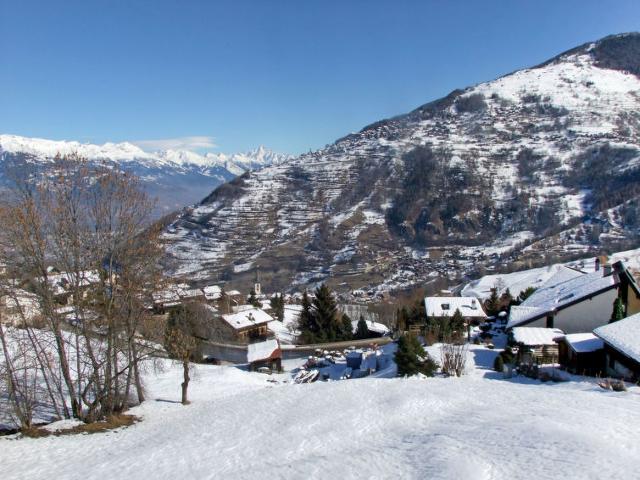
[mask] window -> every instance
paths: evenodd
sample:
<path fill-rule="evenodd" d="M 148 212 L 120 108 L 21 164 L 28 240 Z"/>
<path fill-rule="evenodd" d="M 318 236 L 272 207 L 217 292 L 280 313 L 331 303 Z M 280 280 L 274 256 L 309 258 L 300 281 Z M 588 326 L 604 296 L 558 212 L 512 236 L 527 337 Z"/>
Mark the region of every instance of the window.
<path fill-rule="evenodd" d="M 446 303 L 447 304 L 441 304 L 442 311 L 443 310 L 449 310 L 450 308 L 450 304 Z"/>

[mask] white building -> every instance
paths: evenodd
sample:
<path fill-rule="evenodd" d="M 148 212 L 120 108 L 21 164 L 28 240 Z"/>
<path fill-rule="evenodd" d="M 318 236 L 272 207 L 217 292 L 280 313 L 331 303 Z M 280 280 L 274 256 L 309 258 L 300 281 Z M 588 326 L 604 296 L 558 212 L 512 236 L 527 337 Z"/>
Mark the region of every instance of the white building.
<path fill-rule="evenodd" d="M 611 268 L 604 268 L 588 274 L 583 274 L 560 283 L 546 284 L 537 290 L 520 305 L 511 307 L 507 328 L 523 326 L 534 327 L 558 328 L 567 333 L 591 332 L 595 328 L 607 324 L 611 316 L 615 299 L 619 296 L 623 299 L 626 314 L 634 313 L 640 299 L 640 292 L 634 279 L 620 261 Z"/>
<path fill-rule="evenodd" d="M 476 297 L 462 297 L 449 296 L 445 297 L 426 297 L 424 301 L 427 317 L 443 318 L 444 317 L 452 317 L 458 309 L 466 321 L 475 320 L 481 322 L 486 320 L 487 316 L 483 309 L 482 305 Z"/>

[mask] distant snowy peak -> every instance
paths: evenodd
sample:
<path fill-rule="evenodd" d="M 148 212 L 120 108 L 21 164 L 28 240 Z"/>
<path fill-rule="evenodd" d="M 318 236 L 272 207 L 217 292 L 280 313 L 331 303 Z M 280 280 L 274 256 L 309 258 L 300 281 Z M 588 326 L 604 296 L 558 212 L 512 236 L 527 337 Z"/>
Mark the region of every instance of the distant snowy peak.
<path fill-rule="evenodd" d="M 273 164 L 279 164 L 288 160 L 290 156 L 273 152 L 263 147 L 244 153 L 231 154 L 215 153 L 200 154 L 184 150 L 168 150 L 156 152 L 147 152 L 132 143 L 106 143 L 102 145 L 96 145 L 71 141 L 56 141 L 12 135 L 0 135 L 0 189 L 6 181 L 5 169 L 9 167 L 14 171 L 17 166 L 35 163 L 47 167 L 58 154 L 65 155 L 75 153 L 91 162 L 110 164 L 134 173 L 141 178 L 145 190 L 156 200 L 158 214 L 164 214 L 184 207 L 200 201 L 216 187 L 235 178 L 249 170 L 257 170 Z"/>
<path fill-rule="evenodd" d="M 29 155 L 40 161 L 50 161 L 58 154 L 64 155 L 75 153 L 92 161 L 105 160 L 116 162 L 135 162 L 154 167 L 170 166 L 211 168 L 220 167 L 228 170 L 237 176 L 247 170 L 260 168 L 287 160 L 291 156 L 271 151 L 262 146 L 245 153 L 237 153 L 229 155 L 222 153 L 207 153 L 203 155 L 185 150 L 169 150 L 154 152 L 146 152 L 139 147 L 129 142 L 116 143 L 106 143 L 102 145 L 97 145 L 72 141 L 58 141 L 4 134 L 0 136 L 0 155 L 5 153 Z"/>
<path fill-rule="evenodd" d="M 36 138 L 30 138 L 13 135 L 0 135 L 0 153 L 27 154 L 41 160 L 51 160 L 58 154 L 64 155 L 76 152 L 90 160 L 108 159 L 116 161 L 126 161 L 152 159 L 153 155 L 128 142 L 118 143 L 106 143 L 102 145 L 85 144 L 74 141 L 58 141 Z"/>

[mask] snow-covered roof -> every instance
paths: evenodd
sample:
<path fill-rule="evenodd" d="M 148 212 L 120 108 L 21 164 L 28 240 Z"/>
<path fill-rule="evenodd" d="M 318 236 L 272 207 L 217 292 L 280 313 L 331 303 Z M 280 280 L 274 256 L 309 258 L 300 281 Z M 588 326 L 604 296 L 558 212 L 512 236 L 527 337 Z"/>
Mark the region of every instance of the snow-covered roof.
<path fill-rule="evenodd" d="M 590 297 L 600 292 L 616 286 L 619 282 L 617 275 L 603 275 L 603 270 L 584 274 L 559 283 L 552 282 L 538 289 L 519 306 L 512 307 L 507 327 L 511 328 L 528 322 L 576 302 Z"/>
<path fill-rule="evenodd" d="M 203 295 L 203 291 L 199 289 L 183 289 L 178 292 L 178 293 L 181 298 L 193 298 L 202 297 Z"/>
<path fill-rule="evenodd" d="M 216 285 L 211 285 L 209 286 L 205 286 L 202 290 L 204 293 L 206 300 L 217 300 L 221 298 L 222 288 Z"/>
<path fill-rule="evenodd" d="M 164 303 L 162 304 L 171 303 L 180 303 L 180 298 L 177 291 L 168 289 L 151 293 L 154 303 Z"/>
<path fill-rule="evenodd" d="M 385 325 L 381 323 L 372 321 L 367 321 L 366 323 L 368 331 L 382 335 L 386 335 L 390 332 L 389 328 Z M 352 321 L 352 326 L 354 334 L 357 330 L 358 321 Z"/>
<path fill-rule="evenodd" d="M 529 320 L 545 314 L 546 311 L 538 307 L 529 307 L 520 305 L 518 306 L 512 306 L 510 310 L 509 319 L 507 325 L 507 329 L 524 323 Z"/>
<path fill-rule="evenodd" d="M 640 362 L 640 312 L 624 319 L 599 327 L 594 330 L 594 334 L 600 338 L 609 345 L 633 360 Z"/>
<path fill-rule="evenodd" d="M 486 318 L 486 315 L 478 299 L 474 297 L 456 297 L 451 296 L 447 297 L 427 297 L 424 299 L 427 316 L 440 317 L 452 317 L 457 309 L 459 309 L 464 317 L 479 317 Z"/>
<path fill-rule="evenodd" d="M 490 296 L 492 288 L 497 287 L 501 290 L 497 294 L 502 294 L 508 288 L 511 294 L 516 296 L 522 291 L 529 287 L 540 288 L 563 282 L 582 275 L 583 273 L 574 268 L 570 268 L 561 264 L 555 264 L 547 267 L 543 267 L 506 274 L 497 274 L 487 275 L 464 286 L 461 292 L 462 295 L 469 296 L 475 296 L 481 299 L 487 298 Z"/>
<path fill-rule="evenodd" d="M 225 293 L 227 293 L 227 295 L 232 296 L 240 296 L 241 294 L 241 292 L 237 290 L 229 290 L 229 291 Z"/>
<path fill-rule="evenodd" d="M 525 327 L 515 327 L 512 332 L 514 342 L 528 346 L 551 345 L 555 345 L 554 339 L 565 335 L 561 329 L 549 328 Z"/>
<path fill-rule="evenodd" d="M 265 360 L 271 358 L 277 351 L 280 347 L 278 341 L 275 339 L 270 339 L 265 341 L 249 344 L 247 348 L 247 359 L 248 363 L 250 363 L 261 360 Z"/>
<path fill-rule="evenodd" d="M 603 348 L 603 341 L 592 333 L 577 333 L 573 334 L 568 334 L 563 337 L 563 340 L 577 353 L 587 353 L 599 350 Z"/>
<path fill-rule="evenodd" d="M 241 312 L 223 315 L 222 318 L 232 327 L 238 330 L 250 327 L 267 323 L 274 320 L 269 314 L 260 309 L 253 307 L 253 308 L 241 311 Z"/>

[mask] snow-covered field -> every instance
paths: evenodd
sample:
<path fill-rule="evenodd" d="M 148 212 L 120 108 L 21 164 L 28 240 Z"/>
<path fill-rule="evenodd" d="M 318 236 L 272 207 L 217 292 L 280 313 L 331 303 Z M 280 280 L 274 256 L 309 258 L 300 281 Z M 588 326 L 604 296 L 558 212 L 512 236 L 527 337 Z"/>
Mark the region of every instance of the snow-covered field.
<path fill-rule="evenodd" d="M 576 377 L 574 382 L 551 384 L 519 379 L 504 380 L 483 366 L 491 364 L 496 352 L 474 346 L 469 354 L 469 374 L 461 378 L 403 379 L 376 378 L 298 385 L 283 381 L 287 376 L 270 377 L 232 367 L 199 366 L 190 390 L 193 403 L 186 407 L 178 404 L 180 371 L 173 368 L 148 377 L 149 400 L 132 411 L 144 420 L 134 426 L 104 434 L 26 439 L 0 439 L 0 462 L 3 478 L 126 479 L 227 478 L 356 478 L 539 479 L 634 478 L 640 467 L 640 428 L 637 414 L 640 390 L 636 386 L 623 393 L 605 392 L 589 381 Z"/>

